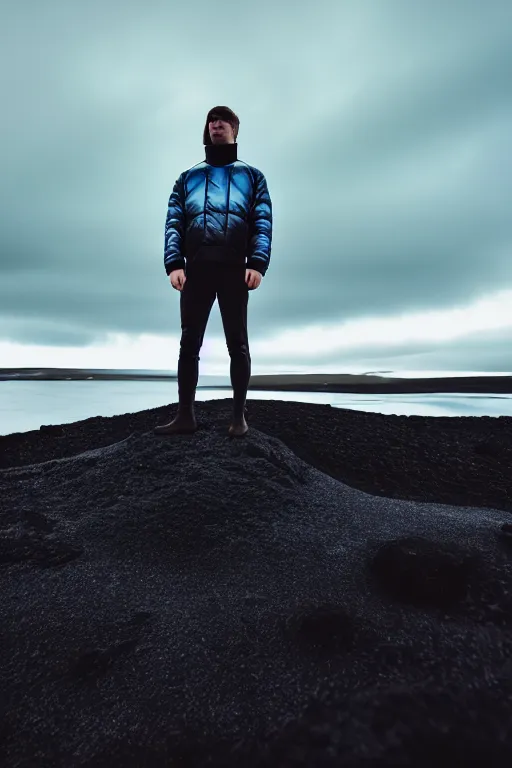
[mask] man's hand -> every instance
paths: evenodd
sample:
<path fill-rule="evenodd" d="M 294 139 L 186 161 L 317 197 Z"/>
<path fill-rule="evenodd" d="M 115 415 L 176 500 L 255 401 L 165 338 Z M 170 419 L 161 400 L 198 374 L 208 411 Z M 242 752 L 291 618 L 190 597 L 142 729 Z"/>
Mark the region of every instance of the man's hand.
<path fill-rule="evenodd" d="M 256 270 L 248 269 L 247 268 L 245 277 L 245 281 L 248 285 L 249 290 L 252 290 L 258 288 L 261 282 L 262 277 L 261 273 Z"/>
<path fill-rule="evenodd" d="M 177 270 L 173 270 L 170 274 L 170 279 L 172 286 L 176 289 L 180 291 L 183 289 L 186 279 L 185 273 L 183 269 L 179 269 Z"/>

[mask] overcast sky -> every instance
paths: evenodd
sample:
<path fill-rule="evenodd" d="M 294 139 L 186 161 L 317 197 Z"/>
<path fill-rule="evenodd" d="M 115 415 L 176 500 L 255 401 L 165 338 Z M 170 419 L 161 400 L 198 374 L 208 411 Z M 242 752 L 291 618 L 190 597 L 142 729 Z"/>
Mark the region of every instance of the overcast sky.
<path fill-rule="evenodd" d="M 0 58 L 2 76 L 0 248 L 0 367 L 176 368 L 180 336 L 179 292 L 171 287 L 163 266 L 164 228 L 169 196 L 178 174 L 205 159 L 202 134 L 207 111 L 219 103 L 230 107 L 239 115 L 238 157 L 265 173 L 273 206 L 273 242 L 270 266 L 258 289 L 250 293 L 248 322 L 253 372 L 419 370 L 512 372 L 512 3 L 507 0 L 320 0 L 313 3 L 233 0 L 200 1 L 19 0 L 3 7 Z M 201 354 L 200 373 L 229 374 L 229 361 L 217 301 L 211 314 Z"/>

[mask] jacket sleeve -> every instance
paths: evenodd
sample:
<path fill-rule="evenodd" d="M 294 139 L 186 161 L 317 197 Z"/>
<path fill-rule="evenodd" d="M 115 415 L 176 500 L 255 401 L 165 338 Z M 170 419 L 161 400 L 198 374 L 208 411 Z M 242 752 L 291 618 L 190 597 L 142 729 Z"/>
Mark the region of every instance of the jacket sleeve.
<path fill-rule="evenodd" d="M 183 173 L 179 177 L 176 181 L 168 202 L 168 207 L 165 225 L 164 258 L 164 266 L 168 276 L 172 270 L 185 269 L 185 259 L 183 255 L 185 236 L 185 201 L 183 182 Z"/>
<path fill-rule="evenodd" d="M 251 207 L 248 256 L 246 267 L 258 271 L 264 276 L 268 269 L 271 253 L 273 218 L 271 201 L 265 177 L 261 171 L 257 171 L 254 201 Z"/>

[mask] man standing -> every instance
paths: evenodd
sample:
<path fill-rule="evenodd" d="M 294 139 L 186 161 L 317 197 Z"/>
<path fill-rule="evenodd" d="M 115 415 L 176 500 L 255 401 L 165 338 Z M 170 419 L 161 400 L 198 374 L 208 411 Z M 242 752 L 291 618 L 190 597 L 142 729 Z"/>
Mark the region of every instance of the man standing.
<path fill-rule="evenodd" d="M 233 391 L 233 417 L 228 432 L 231 437 L 241 437 L 247 433 L 248 427 L 245 417 L 245 402 L 251 371 L 247 324 L 248 292 L 258 287 L 269 266 L 272 236 L 272 206 L 265 177 L 261 171 L 238 159 L 236 141 L 240 121 L 234 112 L 224 105 L 209 110 L 203 134 L 206 157 L 204 161 L 181 173 L 175 184 L 169 199 L 165 230 L 164 265 L 173 287 L 180 291 L 181 335 L 178 374 L 179 403 L 177 416 L 168 424 L 155 427 L 154 433 L 163 435 L 194 432 L 197 428 L 194 405 L 199 369 L 199 355 L 211 309 L 217 297 L 230 360 L 230 374 Z"/>

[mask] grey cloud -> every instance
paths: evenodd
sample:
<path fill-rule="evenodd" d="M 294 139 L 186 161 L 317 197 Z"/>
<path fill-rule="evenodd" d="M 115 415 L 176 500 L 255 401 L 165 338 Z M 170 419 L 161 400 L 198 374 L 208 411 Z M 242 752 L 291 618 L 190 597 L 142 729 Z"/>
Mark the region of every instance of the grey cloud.
<path fill-rule="evenodd" d="M 110 332 L 180 334 L 179 294 L 170 287 L 163 268 L 163 237 L 167 200 L 178 173 L 205 158 L 201 138 L 205 113 L 215 103 L 230 103 L 241 118 L 238 156 L 265 172 L 273 202 L 274 232 L 271 266 L 259 289 L 250 296 L 250 339 L 260 340 L 301 324 L 336 322 L 463 305 L 486 293 L 512 286 L 510 198 L 512 191 L 512 5 L 508 2 L 388 2 L 384 5 L 328 2 L 294 7 L 293 13 L 268 2 L 242 9 L 236 4 L 192 3 L 183 8 L 161 2 L 125 3 L 122 10 L 95 1 L 77 9 L 64 2 L 22 3 L 10 7 L 10 33 L 0 56 L 3 71 L 16 72 L 7 89 L 0 139 L 3 183 L 0 211 L 0 303 L 2 338 L 21 343 L 90 345 Z M 451 353 L 414 347 L 435 368 L 457 356 L 470 369 L 505 365 L 508 334 L 490 344 L 451 345 Z M 207 332 L 209 336 L 224 334 L 216 306 Z M 258 65 L 248 53 L 248 34 L 257 44 Z M 391 340 L 389 348 L 374 350 L 384 358 L 394 354 Z"/>

